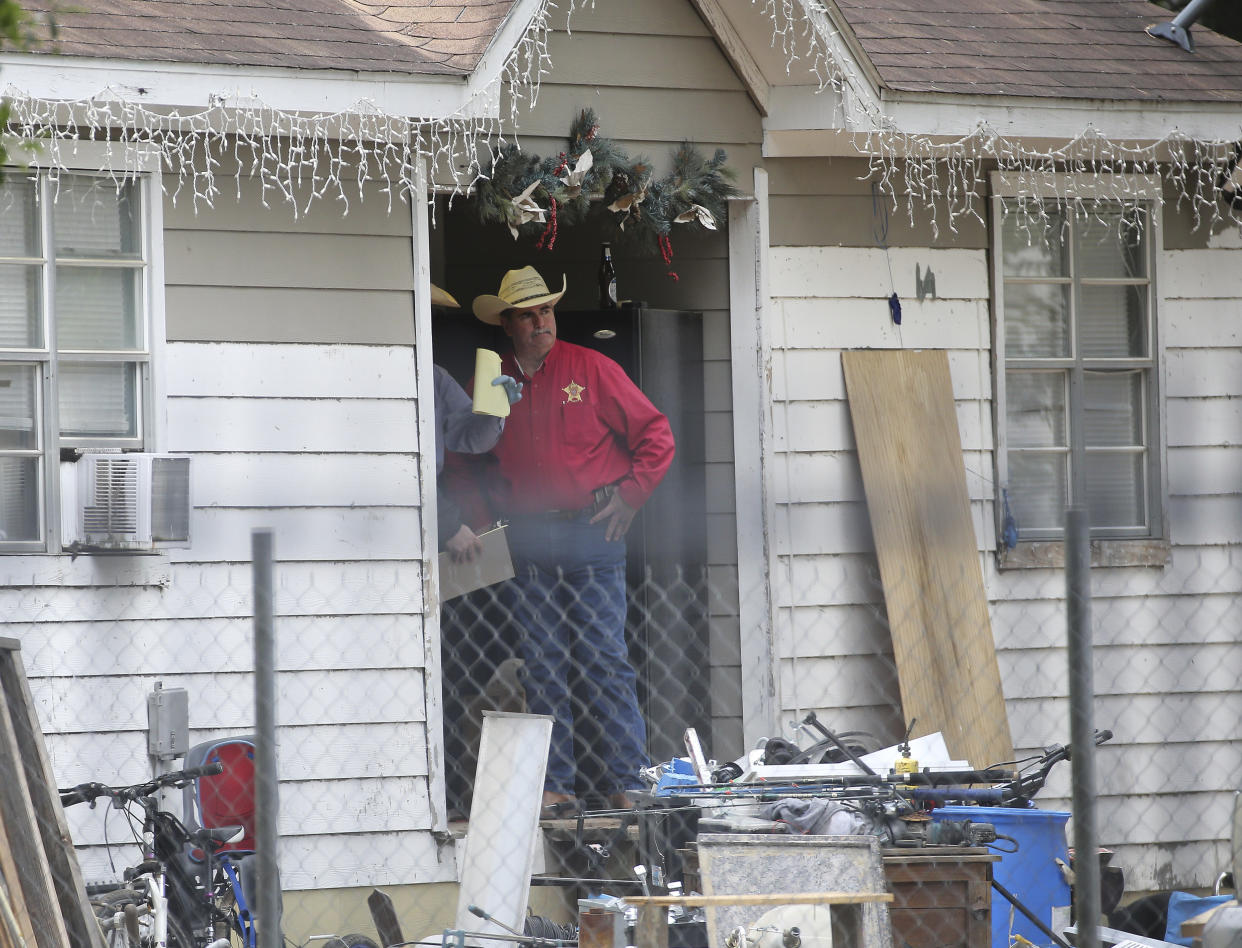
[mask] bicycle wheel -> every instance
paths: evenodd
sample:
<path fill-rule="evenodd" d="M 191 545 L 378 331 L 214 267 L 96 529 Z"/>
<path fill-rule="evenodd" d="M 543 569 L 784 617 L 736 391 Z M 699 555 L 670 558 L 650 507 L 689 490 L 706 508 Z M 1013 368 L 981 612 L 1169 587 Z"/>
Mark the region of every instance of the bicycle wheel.
<path fill-rule="evenodd" d="M 357 933 L 352 933 L 335 937 L 325 942 L 323 948 L 380 948 L 377 942 L 365 935 Z"/>
<path fill-rule="evenodd" d="M 167 920 L 167 948 L 196 948 L 196 941 L 180 920 L 170 915 Z"/>
<path fill-rule="evenodd" d="M 105 945 L 109 948 L 131 948 L 131 943 L 123 924 L 115 923 L 116 915 L 130 905 L 141 907 L 148 906 L 146 894 L 135 889 L 120 889 L 91 896 L 90 903 L 103 932 Z M 167 920 L 167 948 L 197 948 L 195 940 L 178 918 L 168 915 Z M 155 948 L 154 922 L 149 913 L 138 918 L 139 944 L 143 948 Z"/>
<path fill-rule="evenodd" d="M 100 926 L 104 944 L 110 948 L 128 948 L 129 940 L 121 915 L 127 906 L 144 907 L 147 903 L 146 893 L 130 888 L 120 888 L 110 891 L 93 894 L 89 897 L 90 906 Z M 148 915 L 138 919 L 140 939 L 147 942 L 150 938 L 151 921 Z"/>

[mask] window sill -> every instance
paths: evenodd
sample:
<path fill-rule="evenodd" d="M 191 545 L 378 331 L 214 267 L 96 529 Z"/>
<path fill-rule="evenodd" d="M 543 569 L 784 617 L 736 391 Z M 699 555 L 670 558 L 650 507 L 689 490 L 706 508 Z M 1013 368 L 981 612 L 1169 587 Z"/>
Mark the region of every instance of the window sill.
<path fill-rule="evenodd" d="M 76 587 L 106 587 L 169 586 L 171 582 L 171 567 L 168 553 L 158 551 L 153 553 L 65 554 L 0 554 L 0 585 L 11 587 L 65 586 Z"/>
<path fill-rule="evenodd" d="M 1091 566 L 1107 568 L 1126 567 L 1165 567 L 1171 560 L 1171 545 L 1167 539 L 1108 539 L 1091 541 Z M 1020 543 L 1012 549 L 997 549 L 997 562 L 999 570 L 1065 568 L 1065 547 L 1063 541 L 1029 541 Z"/>

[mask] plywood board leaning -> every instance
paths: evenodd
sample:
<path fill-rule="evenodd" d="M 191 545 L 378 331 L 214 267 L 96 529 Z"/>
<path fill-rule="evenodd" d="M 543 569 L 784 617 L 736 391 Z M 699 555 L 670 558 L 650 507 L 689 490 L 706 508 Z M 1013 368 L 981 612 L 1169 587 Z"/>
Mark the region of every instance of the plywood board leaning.
<path fill-rule="evenodd" d="M 55 780 L 20 657 L 20 642 L 0 637 L 0 689 L 4 700 L 0 704 L 0 771 L 12 776 L 0 784 L 0 805 L 5 835 L 20 873 L 20 882 L 10 881 L 10 896 L 20 887 L 22 900 L 34 931 L 34 944 L 75 948 L 98 948 L 103 940 L 88 901 Z"/>
<path fill-rule="evenodd" d="M 917 719 L 916 734 L 942 730 L 950 753 L 980 767 L 1014 758 L 971 513 L 947 356 L 943 350 L 853 350 L 842 353 L 848 399 L 885 598 L 905 721 Z"/>

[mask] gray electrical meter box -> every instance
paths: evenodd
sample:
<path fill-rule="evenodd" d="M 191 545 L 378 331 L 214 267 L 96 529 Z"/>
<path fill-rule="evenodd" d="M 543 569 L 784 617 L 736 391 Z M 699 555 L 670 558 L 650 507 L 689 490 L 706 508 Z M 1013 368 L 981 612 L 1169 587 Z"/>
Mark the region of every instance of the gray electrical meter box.
<path fill-rule="evenodd" d="M 183 756 L 188 750 L 188 692 L 183 688 L 164 689 L 161 682 L 156 682 L 153 691 L 147 696 L 148 724 L 148 752 L 152 757 L 165 760 Z"/>

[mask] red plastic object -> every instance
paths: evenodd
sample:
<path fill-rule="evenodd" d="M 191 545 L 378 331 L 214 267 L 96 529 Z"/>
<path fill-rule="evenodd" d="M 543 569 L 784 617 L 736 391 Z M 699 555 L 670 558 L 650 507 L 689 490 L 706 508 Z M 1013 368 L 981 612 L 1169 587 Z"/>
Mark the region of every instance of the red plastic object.
<path fill-rule="evenodd" d="M 245 829 L 244 836 L 239 840 L 222 846 L 219 851 L 238 851 L 253 852 L 256 846 L 255 829 L 255 778 L 254 745 L 247 741 L 226 741 L 218 742 L 207 754 L 204 763 L 222 762 L 224 769 L 222 773 L 200 778 L 197 782 L 197 802 L 202 825 L 207 828 L 242 825 Z"/>

